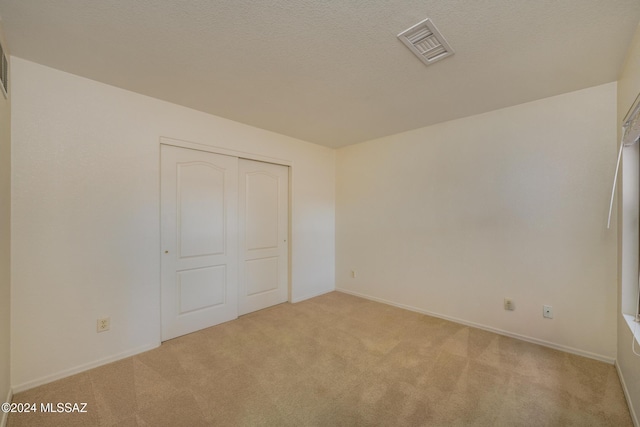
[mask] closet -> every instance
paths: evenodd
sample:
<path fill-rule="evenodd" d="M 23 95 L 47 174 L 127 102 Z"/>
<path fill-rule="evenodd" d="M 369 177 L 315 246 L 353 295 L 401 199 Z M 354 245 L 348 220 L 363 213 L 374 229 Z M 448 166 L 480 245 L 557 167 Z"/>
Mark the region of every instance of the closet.
<path fill-rule="evenodd" d="M 240 315 L 288 301 L 288 166 L 249 160 L 233 156 L 161 144 L 161 309 L 163 341 L 237 318 Z"/>

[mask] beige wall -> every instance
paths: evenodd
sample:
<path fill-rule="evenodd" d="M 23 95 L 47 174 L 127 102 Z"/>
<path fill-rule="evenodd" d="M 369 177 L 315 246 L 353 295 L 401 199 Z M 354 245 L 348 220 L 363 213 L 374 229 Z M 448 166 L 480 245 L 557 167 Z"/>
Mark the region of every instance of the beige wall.
<path fill-rule="evenodd" d="M 640 409 L 640 357 L 633 354 L 631 346 L 632 340 L 631 330 L 622 316 L 623 312 L 630 314 L 635 312 L 635 302 L 637 297 L 638 271 L 638 201 L 639 197 L 638 178 L 638 145 L 624 149 L 622 190 L 617 193 L 622 194 L 618 205 L 622 207 L 619 211 L 620 226 L 618 230 L 619 234 L 619 303 L 617 313 L 617 364 L 634 421 L 638 425 L 637 413 Z M 618 81 L 617 100 L 617 123 L 619 128 L 635 98 L 640 92 L 640 27 L 636 32 L 628 52 L 626 60 Z"/>
<path fill-rule="evenodd" d="M 27 388 L 80 370 L 156 346 L 160 340 L 159 157 L 159 140 L 162 136 L 287 160 L 292 163 L 292 297 L 295 301 L 333 290 L 335 277 L 334 205 L 335 201 L 335 150 L 262 130 L 112 87 L 19 59 L 13 58 L 14 96 L 12 117 L 13 159 L 13 244 L 12 381 L 16 390 Z M 111 331 L 97 335 L 96 318 L 111 316 Z"/>
<path fill-rule="evenodd" d="M 11 194 L 11 133 L 10 129 L 11 115 L 11 102 L 0 93 L 0 403 L 4 402 L 10 391 L 10 216 L 11 208 L 10 204 Z M 0 40 L 6 53 L 9 49 L 2 36 L 2 30 L 0 26 Z M 0 425 L 4 415 L 0 413 Z"/>
<path fill-rule="evenodd" d="M 616 83 L 612 83 L 362 143 L 338 150 L 336 208 L 336 284 L 339 289 L 502 332 L 612 362 L 616 352 L 616 229 L 606 230 L 608 203 L 616 153 Z M 552 305 L 556 316 L 551 320 L 542 317 L 542 304 Z M 513 312 L 503 310 L 503 297 L 513 298 L 516 308 Z"/>

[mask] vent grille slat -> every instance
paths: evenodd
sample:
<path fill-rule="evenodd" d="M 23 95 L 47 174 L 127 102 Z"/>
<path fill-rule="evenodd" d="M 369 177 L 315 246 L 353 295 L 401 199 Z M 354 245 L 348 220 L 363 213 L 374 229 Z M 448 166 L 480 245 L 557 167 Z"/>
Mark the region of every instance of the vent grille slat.
<path fill-rule="evenodd" d="M 447 50 L 438 42 L 438 40 L 432 37 L 418 43 L 415 44 L 416 48 L 422 53 L 426 52 L 433 49 L 442 48 L 443 50 Z"/>
<path fill-rule="evenodd" d="M 431 36 L 434 34 L 427 28 L 423 28 L 425 29 L 421 29 L 417 32 L 407 36 L 407 38 L 410 42 L 414 44 L 418 43 L 423 39 Z"/>
<path fill-rule="evenodd" d="M 437 49 L 434 49 L 424 54 L 423 56 L 430 60 L 433 60 L 439 56 L 447 53 L 447 51 L 442 47 L 441 47 Z"/>
<path fill-rule="evenodd" d="M 404 31 L 397 36 L 422 62 L 428 65 L 434 62 L 445 58 L 454 54 L 453 50 L 428 17 L 419 23 Z"/>

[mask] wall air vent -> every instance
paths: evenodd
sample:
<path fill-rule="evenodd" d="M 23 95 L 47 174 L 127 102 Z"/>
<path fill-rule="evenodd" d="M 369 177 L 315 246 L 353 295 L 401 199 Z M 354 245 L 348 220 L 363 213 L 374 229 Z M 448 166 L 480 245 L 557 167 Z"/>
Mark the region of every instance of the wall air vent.
<path fill-rule="evenodd" d="M 397 37 L 422 61 L 427 65 L 455 54 L 453 50 L 431 21 L 428 18 L 400 33 Z"/>
<path fill-rule="evenodd" d="M 7 99 L 8 95 L 8 62 L 4 50 L 0 43 L 0 86 L 2 89 L 3 94 Z"/>

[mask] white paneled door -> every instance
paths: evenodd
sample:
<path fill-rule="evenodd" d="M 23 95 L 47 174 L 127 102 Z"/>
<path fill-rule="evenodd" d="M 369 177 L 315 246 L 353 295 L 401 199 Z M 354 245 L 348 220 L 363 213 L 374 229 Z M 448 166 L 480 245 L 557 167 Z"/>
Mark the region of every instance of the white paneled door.
<path fill-rule="evenodd" d="M 163 341 L 237 318 L 238 314 L 244 314 L 287 301 L 288 293 L 288 167 L 184 148 L 161 145 L 161 309 Z"/>
<path fill-rule="evenodd" d="M 288 291 L 288 167 L 280 165 L 240 159 L 239 164 L 239 254 L 240 258 L 239 281 L 239 315 L 244 314 L 287 301 Z"/>
<path fill-rule="evenodd" d="M 238 158 L 189 149 L 161 145 L 161 243 L 162 247 L 161 278 L 162 335 L 163 341 L 236 318 L 238 313 L 237 286 L 238 264 L 237 234 L 238 230 Z"/>

